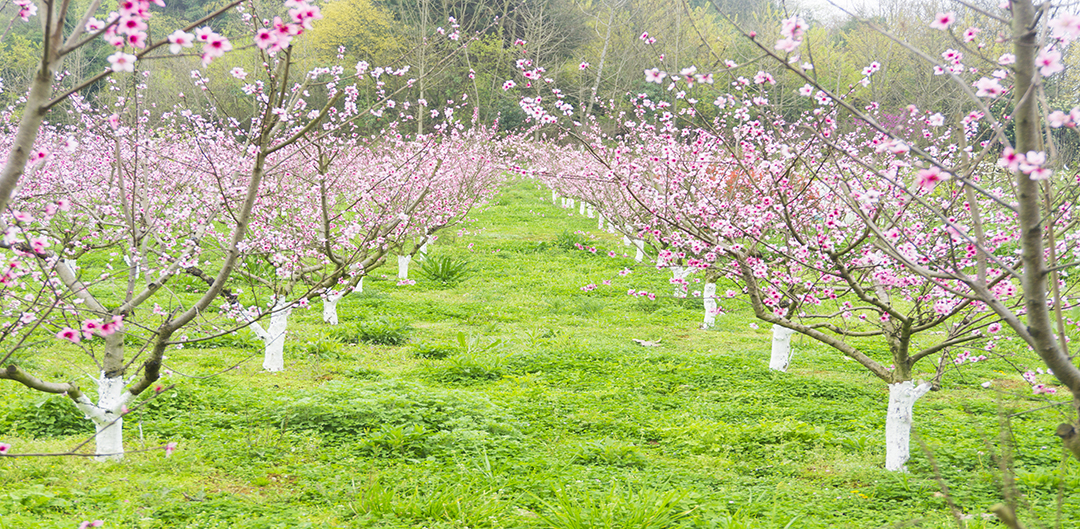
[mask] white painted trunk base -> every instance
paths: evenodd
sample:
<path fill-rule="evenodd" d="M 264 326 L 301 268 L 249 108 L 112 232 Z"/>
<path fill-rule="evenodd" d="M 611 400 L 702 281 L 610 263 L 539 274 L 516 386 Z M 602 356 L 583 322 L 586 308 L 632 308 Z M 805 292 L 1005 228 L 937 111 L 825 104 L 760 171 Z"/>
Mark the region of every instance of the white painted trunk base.
<path fill-rule="evenodd" d="M 93 404 L 85 395 L 75 404 L 95 425 L 96 461 L 119 461 L 124 457 L 123 436 L 123 409 L 133 396 L 125 390 L 125 383 L 122 376 L 107 378 L 103 372 L 98 381 L 98 405 Z"/>
<path fill-rule="evenodd" d="M 645 255 L 644 252 L 644 240 L 636 239 L 632 241 L 636 249 L 635 262 L 641 263 L 643 260 Z"/>
<path fill-rule="evenodd" d="M 555 204 L 557 203 L 558 196 L 557 191 L 553 190 L 551 191 L 552 203 Z"/>
<path fill-rule="evenodd" d="M 567 198 L 567 206 L 565 206 L 569 209 L 573 209 L 575 204 L 575 200 L 571 198 Z"/>
<path fill-rule="evenodd" d="M 580 215 L 585 215 L 586 213 L 586 203 L 584 202 L 579 201 L 579 206 L 578 211 Z"/>
<path fill-rule="evenodd" d="M 605 221 L 604 217 L 602 215 L 598 214 L 597 216 L 598 220 L 598 230 L 602 230 L 604 229 Z"/>
<path fill-rule="evenodd" d="M 691 267 L 673 266 L 669 268 L 674 279 L 679 280 L 684 280 L 695 270 Z M 684 292 L 683 285 L 675 283 L 674 293 L 675 297 Z"/>
<path fill-rule="evenodd" d="M 339 321 L 337 310 L 338 303 L 345 293 L 333 293 L 324 296 L 322 315 L 324 322 L 333 325 L 337 325 Z"/>
<path fill-rule="evenodd" d="M 588 218 L 595 218 L 596 215 L 595 210 L 592 204 L 588 204 L 586 210 L 587 219 Z"/>
<path fill-rule="evenodd" d="M 265 343 L 263 368 L 270 372 L 284 371 L 283 351 L 289 315 L 292 310 L 283 297 L 276 300 L 270 319 L 269 328 L 265 330 L 257 322 L 251 324 L 250 328 Z"/>
<path fill-rule="evenodd" d="M 786 372 L 790 362 L 791 352 L 791 338 L 795 331 L 780 325 L 774 324 L 772 328 L 773 333 L 770 363 L 769 368 L 776 371 Z"/>
<path fill-rule="evenodd" d="M 409 264 L 412 258 L 412 255 L 398 255 L 398 280 L 407 280 L 408 276 Z"/>
<path fill-rule="evenodd" d="M 910 445 L 911 429 L 913 421 L 913 407 L 916 401 L 931 389 L 931 384 L 927 381 L 916 386 L 911 380 L 889 385 L 889 401 L 886 420 L 886 461 L 885 468 L 890 471 L 905 471 L 905 465 L 910 456 Z"/>
<path fill-rule="evenodd" d="M 703 322 L 701 328 L 706 330 L 713 328 L 715 324 L 717 308 L 716 293 L 716 283 L 706 283 L 703 289 L 703 297 L 704 313 Z"/>
<path fill-rule="evenodd" d="M 623 244 L 627 246 L 631 246 L 632 244 L 632 242 L 625 234 L 622 238 Z"/>
<path fill-rule="evenodd" d="M 430 244 L 426 241 L 418 248 L 418 253 L 423 256 L 426 256 L 428 251 L 428 244 Z"/>

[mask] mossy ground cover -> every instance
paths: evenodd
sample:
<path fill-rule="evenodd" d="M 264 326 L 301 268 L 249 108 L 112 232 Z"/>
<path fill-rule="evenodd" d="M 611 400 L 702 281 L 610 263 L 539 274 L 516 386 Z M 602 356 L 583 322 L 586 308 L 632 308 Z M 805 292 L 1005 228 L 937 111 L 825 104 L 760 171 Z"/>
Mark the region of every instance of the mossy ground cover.
<path fill-rule="evenodd" d="M 426 527 L 701 528 L 955 527 L 942 485 L 970 527 L 1000 527 L 982 516 L 1000 499 L 1002 430 L 1017 440 L 1011 450 L 1024 515 L 1032 527 L 1071 527 L 1080 520 L 1080 465 L 1064 457 L 1053 431 L 1063 410 L 1031 398 L 1014 365 L 1036 366 L 1032 359 L 990 360 L 945 373 L 940 390 L 923 397 L 915 407 L 917 440 L 908 474 L 883 471 L 886 386 L 834 351 L 797 337 L 790 373 L 767 370 L 770 332 L 756 327 L 748 309 L 728 302 L 715 330 L 700 331 L 701 298 L 673 299 L 668 274 L 634 262 L 618 237 L 596 230 L 596 221 L 551 205 L 549 193 L 522 182 L 510 186 L 462 232 L 443 234 L 430 253 L 468 264 L 467 274 L 453 281 L 418 280 L 417 285 L 399 286 L 386 268 L 365 281 L 365 292 L 342 299 L 337 329 L 321 323 L 318 308 L 292 313 L 284 373 L 262 373 L 259 343 L 246 332 L 169 352 L 170 388 L 129 416 L 124 427 L 129 456 L 119 465 L 81 457 L 0 459 L 0 528 L 74 528 L 83 520 L 104 519 L 108 528 Z M 18 453 L 67 451 L 93 430 L 68 401 L 0 384 L 0 436 Z M 40 353 L 24 360 L 45 376 L 75 379 L 90 388 L 94 368 L 77 358 Z M 138 452 L 173 440 L 180 448 L 169 458 L 160 450 Z M 629 289 L 658 293 L 656 301 L 626 295 Z M 931 378 L 935 365 L 927 361 L 918 376 Z M 645 348 L 634 338 L 660 343 Z M 598 251 L 578 250 L 575 241 Z"/>

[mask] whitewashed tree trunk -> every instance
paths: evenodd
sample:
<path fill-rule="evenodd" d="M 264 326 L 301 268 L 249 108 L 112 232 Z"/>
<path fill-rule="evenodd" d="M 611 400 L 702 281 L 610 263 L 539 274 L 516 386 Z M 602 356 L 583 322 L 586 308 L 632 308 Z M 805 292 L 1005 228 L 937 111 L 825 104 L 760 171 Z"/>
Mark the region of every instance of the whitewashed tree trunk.
<path fill-rule="evenodd" d="M 595 218 L 596 215 L 595 210 L 592 204 L 588 204 L 586 208 L 586 212 L 587 218 Z"/>
<path fill-rule="evenodd" d="M 270 372 L 284 371 L 283 354 L 288 318 L 292 310 L 292 306 L 288 306 L 284 297 L 279 297 L 275 301 L 268 328 L 264 330 L 260 324 L 256 322 L 251 324 L 250 329 L 265 343 L 263 368 Z"/>
<path fill-rule="evenodd" d="M 773 324 L 772 329 L 773 333 L 770 363 L 769 368 L 777 371 L 786 372 L 790 362 L 791 350 L 791 338 L 795 331 L 781 325 Z"/>
<path fill-rule="evenodd" d="M 360 278 L 360 280 L 356 286 L 353 290 L 355 292 L 359 293 L 363 293 L 363 283 L 366 276 Z"/>
<path fill-rule="evenodd" d="M 636 248 L 635 261 L 639 263 L 643 261 L 645 255 L 644 250 L 644 240 L 640 239 L 636 239 L 632 241 Z"/>
<path fill-rule="evenodd" d="M 64 259 L 63 261 L 70 269 L 72 273 L 76 273 L 78 269 L 76 260 L 74 259 Z"/>
<path fill-rule="evenodd" d="M 598 222 L 598 230 L 603 230 L 604 228 L 605 220 L 602 214 L 597 214 Z"/>
<path fill-rule="evenodd" d="M 575 204 L 575 200 L 572 198 L 568 198 L 567 201 L 567 205 L 566 207 L 572 210 Z"/>
<path fill-rule="evenodd" d="M 916 401 L 931 389 L 931 384 L 927 381 L 916 386 L 911 380 L 889 385 L 889 401 L 885 427 L 886 449 L 886 469 L 890 471 L 903 471 L 910 456 L 910 445 L 911 429 L 913 421 L 913 407 Z"/>
<path fill-rule="evenodd" d="M 553 204 L 557 203 L 558 195 L 556 190 L 552 190 L 551 192 L 552 202 Z"/>
<path fill-rule="evenodd" d="M 141 272 L 141 267 L 137 264 L 134 265 L 135 275 L 135 279 L 139 279 Z M 132 267 L 132 261 L 128 255 L 123 255 L 123 259 L 125 263 L 129 268 Z"/>
<path fill-rule="evenodd" d="M 425 239 L 425 242 L 419 247 L 418 252 L 421 256 L 426 256 L 428 251 L 428 246 L 429 242 Z"/>
<path fill-rule="evenodd" d="M 691 267 L 671 266 L 670 269 L 674 280 L 685 280 L 695 269 Z M 682 283 L 675 283 L 674 295 L 678 296 L 680 294 L 684 291 Z"/>
<path fill-rule="evenodd" d="M 407 280 L 408 278 L 409 264 L 412 258 L 412 255 L 398 255 L 398 280 Z"/>
<path fill-rule="evenodd" d="M 624 235 L 622 239 L 623 240 L 623 244 L 627 246 L 631 246 L 632 245 L 632 241 L 630 240 L 628 236 Z"/>
<path fill-rule="evenodd" d="M 586 213 L 586 203 L 583 201 L 579 201 L 578 206 L 579 204 L 578 211 L 580 215 L 585 215 Z"/>
<path fill-rule="evenodd" d="M 112 460 L 117 461 L 123 459 L 124 452 L 123 441 L 123 414 L 124 406 L 130 401 L 133 396 L 125 390 L 125 383 L 122 376 L 107 378 L 103 372 L 98 381 L 98 404 L 93 404 L 85 395 L 76 402 L 76 406 L 95 424 L 96 433 L 95 437 L 97 460 L 102 461 Z"/>
<path fill-rule="evenodd" d="M 703 291 L 704 316 L 702 325 L 702 329 L 712 329 L 715 325 L 717 305 L 716 296 L 716 284 L 711 282 L 705 284 Z"/>
<path fill-rule="evenodd" d="M 322 315 L 324 322 L 333 325 L 337 325 L 339 321 L 337 310 L 337 306 L 340 299 L 344 297 L 346 293 L 342 292 L 338 293 L 337 291 L 324 295 Z"/>

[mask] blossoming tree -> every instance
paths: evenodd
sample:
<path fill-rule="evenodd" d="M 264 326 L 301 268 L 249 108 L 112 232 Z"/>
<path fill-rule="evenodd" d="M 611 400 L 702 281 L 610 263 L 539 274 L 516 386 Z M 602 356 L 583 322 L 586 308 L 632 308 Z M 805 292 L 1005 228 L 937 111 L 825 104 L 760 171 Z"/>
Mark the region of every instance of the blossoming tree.
<path fill-rule="evenodd" d="M 178 108 L 153 125 L 139 106 L 138 94 L 126 94 L 117 114 L 102 113 L 76 97 L 77 125 L 69 128 L 41 127 L 45 111 L 68 94 L 51 97 L 47 81 L 62 55 L 84 39 L 101 36 L 120 49 L 110 60 L 114 72 L 134 72 L 138 57 L 170 42 L 175 53 L 201 39 L 204 65 L 232 48 L 229 40 L 202 25 L 194 34 L 180 31 L 157 43 L 146 43 L 146 2 L 121 2 L 121 9 L 102 22 L 91 19 L 98 7 L 96 2 L 64 43 L 63 6 L 48 2 L 46 22 L 47 37 L 39 79 L 32 85 L 18 130 L 9 137 L 10 154 L 2 174 L 0 202 L 13 205 L 5 220 L 4 246 L 12 252 L 3 284 L 6 312 L 2 328 L 4 350 L 0 377 L 39 391 L 67 395 L 95 424 L 98 457 L 119 458 L 123 456 L 122 425 L 127 403 L 153 386 L 161 375 L 163 356 L 179 330 L 201 318 L 220 294 L 239 259 L 259 189 L 268 170 L 284 150 L 306 134 L 325 116 L 328 106 L 302 119 L 285 123 L 274 110 L 288 89 L 289 50 L 276 48 L 267 66 L 267 96 L 258 99 L 260 114 L 244 135 L 190 109 Z M 75 347 L 86 353 L 100 371 L 95 403 L 74 382 L 45 382 L 11 361 L 19 350 L 32 344 L 70 355 Z M 172 296 L 164 286 L 177 276 L 206 264 L 212 258 L 219 270 L 208 280 L 208 289 L 193 300 Z M 289 31 L 296 35 L 320 15 L 307 2 L 291 2 Z M 100 269 L 79 267 L 81 254 L 110 251 L 117 257 Z M 202 240 L 219 229 L 229 234 L 220 254 L 203 255 Z M 133 337 L 147 345 L 129 358 L 126 342 Z M 143 49 L 138 56 L 125 51 Z"/>

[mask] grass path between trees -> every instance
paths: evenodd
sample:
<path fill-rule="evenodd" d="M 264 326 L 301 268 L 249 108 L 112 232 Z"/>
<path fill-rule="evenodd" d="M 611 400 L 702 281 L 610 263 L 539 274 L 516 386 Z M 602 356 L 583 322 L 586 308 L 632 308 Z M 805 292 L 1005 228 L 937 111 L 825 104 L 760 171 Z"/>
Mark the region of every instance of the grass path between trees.
<path fill-rule="evenodd" d="M 1033 361 L 994 359 L 947 372 L 941 386 L 915 405 L 916 445 L 908 474 L 883 471 L 886 387 L 837 353 L 796 336 L 790 373 L 768 371 L 770 329 L 756 326 L 749 309 L 727 300 L 715 330 L 700 331 L 701 298 L 673 298 L 668 273 L 633 261 L 632 248 L 595 227 L 597 222 L 551 204 L 549 192 L 517 181 L 458 233 L 442 233 L 429 256 L 469 262 L 463 280 L 446 286 L 411 272 L 417 284 L 399 286 L 389 266 L 365 280 L 365 292 L 342 299 L 338 327 L 322 324 L 318 307 L 292 312 L 283 373 L 261 373 L 259 343 L 247 331 L 169 353 L 169 389 L 140 408 L 125 421 L 126 462 L 102 464 L 83 457 L 0 459 L 0 528 L 76 528 L 82 520 L 104 520 L 106 528 L 554 527 L 559 528 L 862 528 L 955 526 L 941 484 L 971 527 L 1001 527 L 986 518 L 989 507 L 1001 500 L 997 455 L 1004 417 L 1041 407 L 1012 366 L 1038 365 Z M 1073 527 L 1080 522 L 1080 465 L 1063 455 L 1052 433 L 1063 410 L 1057 407 L 1011 416 L 1006 429 L 1015 439 L 1016 478 L 1028 527 Z M 0 384 L 0 439 L 18 453 L 65 451 L 93 432 L 68 400 Z M 19 360 L 56 378 L 71 377 L 90 390 L 93 365 L 74 354 L 64 361 L 31 349 Z M 161 450 L 135 453 L 173 441 L 179 448 L 169 457 Z M 654 293 L 657 299 L 627 295 L 630 290 Z M 700 276 L 691 276 L 690 290 L 701 290 Z"/>

